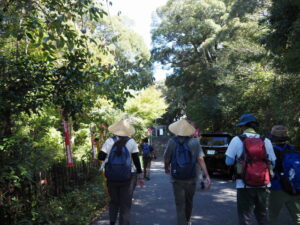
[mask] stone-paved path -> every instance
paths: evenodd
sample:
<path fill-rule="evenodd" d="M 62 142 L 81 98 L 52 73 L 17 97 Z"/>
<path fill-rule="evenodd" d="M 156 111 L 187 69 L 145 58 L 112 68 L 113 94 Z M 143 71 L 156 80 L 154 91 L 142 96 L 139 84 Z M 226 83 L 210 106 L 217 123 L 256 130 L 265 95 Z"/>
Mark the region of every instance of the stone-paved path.
<path fill-rule="evenodd" d="M 162 160 L 157 160 L 152 162 L 151 175 L 151 181 L 145 181 L 145 188 L 136 187 L 134 194 L 133 204 L 131 214 L 131 225 L 176 225 L 176 213 L 172 189 L 168 175 L 164 174 L 163 165 Z M 192 220 L 192 225 L 233 225 L 237 224 L 236 201 L 236 194 L 234 182 L 215 178 L 212 181 L 212 188 L 207 191 L 197 191 L 194 197 L 194 204 Z M 101 217 L 94 221 L 91 225 L 109 225 L 108 212 L 105 212 Z M 292 225 L 285 209 L 280 216 L 280 220 L 279 225 Z"/>

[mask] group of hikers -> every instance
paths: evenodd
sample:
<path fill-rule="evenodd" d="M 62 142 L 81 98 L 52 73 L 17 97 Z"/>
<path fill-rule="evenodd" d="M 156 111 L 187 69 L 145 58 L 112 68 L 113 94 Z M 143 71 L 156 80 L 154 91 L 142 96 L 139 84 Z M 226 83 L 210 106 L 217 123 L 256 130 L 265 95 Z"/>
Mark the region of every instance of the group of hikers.
<path fill-rule="evenodd" d="M 225 163 L 230 166 L 235 165 L 236 171 L 237 205 L 238 220 L 240 225 L 250 225 L 253 213 L 259 225 L 276 225 L 281 208 L 285 205 L 289 212 L 295 224 L 300 224 L 300 154 L 290 145 L 286 127 L 282 125 L 277 125 L 272 128 L 269 137 L 264 137 L 256 132 L 259 125 L 256 117 L 251 114 L 243 114 L 236 126 L 241 128 L 242 134 L 234 137 L 231 141 L 225 153 L 226 157 Z M 151 160 L 156 157 L 153 147 L 148 144 L 148 140 L 144 139 L 141 147 L 143 158 L 143 173 L 139 156 L 139 146 L 132 137 L 135 132 L 134 128 L 127 120 L 123 119 L 111 125 L 108 129 L 114 136 L 106 140 L 99 153 L 98 159 L 103 161 L 108 192 L 110 197 L 109 208 L 110 225 L 115 225 L 119 216 L 119 225 L 130 225 L 130 213 L 134 189 L 138 182 L 142 188 L 145 179 L 149 180 Z M 181 119 L 169 125 L 169 129 L 174 135 L 167 143 L 164 153 L 164 163 L 165 173 L 170 175 L 176 207 L 177 225 L 190 225 L 193 205 L 193 200 L 199 176 L 201 173 L 203 188 L 207 189 L 211 188 L 211 180 L 204 159 L 205 155 L 202 149 L 199 139 L 192 137 L 196 130 L 192 124 L 186 119 Z"/>
<path fill-rule="evenodd" d="M 236 169 L 237 177 L 236 181 L 237 195 L 237 205 L 239 224 L 245 225 L 249 225 L 251 216 L 253 212 L 259 225 L 266 225 L 264 224 L 276 225 L 281 208 L 285 205 L 289 212 L 295 224 L 300 224 L 300 154 L 295 151 L 294 147 L 288 144 L 289 139 L 286 127 L 282 125 L 276 125 L 272 127 L 269 137 L 267 138 L 258 134 L 256 131 L 259 125 L 256 117 L 251 114 L 245 114 L 240 117 L 240 122 L 235 125 L 242 129 L 242 134 L 233 138 L 228 147 L 226 153 L 226 165 L 236 165 Z"/>

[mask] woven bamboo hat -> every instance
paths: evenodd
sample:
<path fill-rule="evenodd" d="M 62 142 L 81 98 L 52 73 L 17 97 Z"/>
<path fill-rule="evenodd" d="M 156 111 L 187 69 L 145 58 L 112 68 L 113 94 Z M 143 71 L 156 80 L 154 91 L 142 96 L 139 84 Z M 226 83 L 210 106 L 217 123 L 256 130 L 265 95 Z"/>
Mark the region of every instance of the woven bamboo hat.
<path fill-rule="evenodd" d="M 117 122 L 116 122 L 110 126 L 108 128 L 109 131 L 115 135 L 120 136 L 131 136 L 135 133 L 135 129 L 134 128 L 127 120 L 123 119 Z"/>
<path fill-rule="evenodd" d="M 176 135 L 181 136 L 190 136 L 194 134 L 195 132 L 195 128 L 185 119 L 181 119 L 169 125 L 169 130 Z"/>

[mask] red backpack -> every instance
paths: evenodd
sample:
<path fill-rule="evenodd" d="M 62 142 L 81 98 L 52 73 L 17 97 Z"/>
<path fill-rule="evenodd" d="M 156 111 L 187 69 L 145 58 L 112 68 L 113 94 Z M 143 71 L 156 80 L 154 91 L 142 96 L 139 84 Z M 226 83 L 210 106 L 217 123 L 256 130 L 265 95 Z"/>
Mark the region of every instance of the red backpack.
<path fill-rule="evenodd" d="M 241 156 L 238 160 L 242 167 L 242 171 L 240 175 L 246 185 L 255 187 L 268 185 L 270 182 L 270 176 L 269 167 L 271 163 L 266 152 L 264 140 L 264 137 L 252 138 L 254 137 L 248 137 L 245 135 L 240 135 L 239 137 L 243 143 L 244 147 L 244 150 Z"/>

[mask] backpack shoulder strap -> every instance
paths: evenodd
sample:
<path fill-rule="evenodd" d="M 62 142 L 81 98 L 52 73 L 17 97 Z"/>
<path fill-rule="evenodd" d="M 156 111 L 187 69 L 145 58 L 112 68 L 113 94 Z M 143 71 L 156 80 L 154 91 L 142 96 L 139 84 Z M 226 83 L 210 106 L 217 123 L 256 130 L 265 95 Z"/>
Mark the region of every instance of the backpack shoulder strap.
<path fill-rule="evenodd" d="M 115 147 L 118 140 L 119 139 L 115 136 L 113 136 L 112 139 L 114 143 L 113 144 L 111 147 L 111 150 L 114 148 L 114 145 Z M 111 152 L 112 152 L 113 151 L 111 151 Z"/>
<path fill-rule="evenodd" d="M 175 136 L 171 139 L 174 140 L 176 142 L 178 142 L 179 141 L 177 136 Z"/>
<path fill-rule="evenodd" d="M 291 145 L 287 144 L 285 144 L 281 146 L 279 145 L 273 145 L 273 148 L 279 151 L 280 151 L 287 150 L 285 151 L 291 150 L 291 151 L 295 150 L 295 147 Z"/>
<path fill-rule="evenodd" d="M 114 141 L 115 142 L 119 141 L 120 139 L 116 136 L 112 137 L 112 138 Z M 127 143 L 131 138 L 130 137 L 126 137 L 125 139 L 125 143 Z"/>
<path fill-rule="evenodd" d="M 188 143 L 190 139 L 190 137 L 183 138 L 185 139 L 182 141 L 181 142 L 177 136 L 173 138 L 174 143 L 175 141 L 176 146 L 173 150 L 177 155 L 178 151 L 176 150 L 180 149 L 185 150 L 190 150 L 189 145 L 188 147 Z"/>
<path fill-rule="evenodd" d="M 115 136 L 113 137 L 112 138 L 114 142 L 113 146 L 112 147 L 113 150 L 114 146 L 116 146 L 120 140 L 121 139 L 119 139 Z M 126 137 L 125 140 L 124 147 L 126 144 L 131 138 L 127 137 Z"/>
<path fill-rule="evenodd" d="M 273 148 L 279 151 L 281 151 L 285 149 L 285 146 L 273 145 Z"/>
<path fill-rule="evenodd" d="M 242 135 L 238 135 L 239 138 L 243 143 L 246 138 L 247 138 L 246 134 L 240 134 Z"/>
<path fill-rule="evenodd" d="M 189 136 L 184 139 L 184 143 L 188 144 L 189 142 L 189 141 L 193 138 Z"/>
<path fill-rule="evenodd" d="M 117 142 L 118 138 L 115 136 L 112 137 L 112 138 L 114 142 Z"/>
<path fill-rule="evenodd" d="M 126 143 L 131 139 L 133 138 L 128 137 L 125 139 L 125 143 Z"/>
<path fill-rule="evenodd" d="M 294 151 L 295 150 L 295 146 L 289 145 L 288 144 L 289 149 Z"/>
<path fill-rule="evenodd" d="M 177 136 L 176 136 L 171 139 L 177 144 L 182 144 Z"/>
<path fill-rule="evenodd" d="M 295 146 L 289 144 L 285 144 L 284 146 L 284 150 L 293 151 L 295 150 Z"/>
<path fill-rule="evenodd" d="M 245 159 L 246 155 L 245 152 L 245 148 L 244 141 L 247 137 L 246 134 L 240 134 L 242 135 L 238 135 L 238 137 L 242 143 L 243 145 L 243 149 L 242 153 L 238 158 L 237 156 L 237 160 L 239 160 L 239 161 L 243 159 Z"/>
<path fill-rule="evenodd" d="M 122 147 L 125 147 L 127 149 L 126 145 L 131 138 L 130 137 L 126 137 L 128 138 L 125 138 L 124 146 Z"/>
<path fill-rule="evenodd" d="M 190 142 L 191 137 L 185 137 L 183 141 L 183 142 L 179 140 L 180 139 L 176 136 L 172 138 L 175 143 L 178 144 L 183 145 L 184 144 L 188 144 L 189 140 Z"/>

